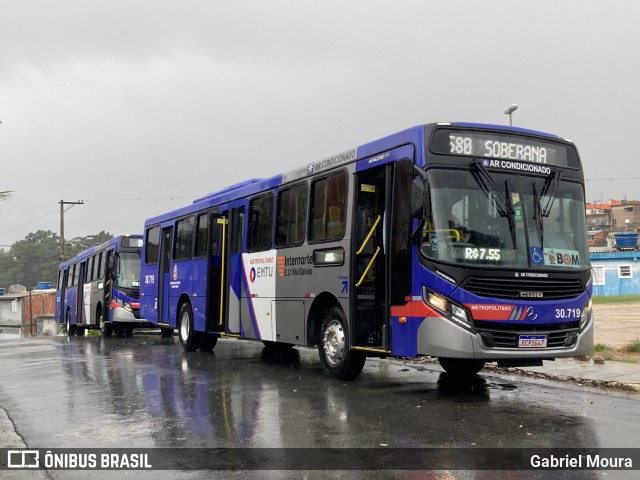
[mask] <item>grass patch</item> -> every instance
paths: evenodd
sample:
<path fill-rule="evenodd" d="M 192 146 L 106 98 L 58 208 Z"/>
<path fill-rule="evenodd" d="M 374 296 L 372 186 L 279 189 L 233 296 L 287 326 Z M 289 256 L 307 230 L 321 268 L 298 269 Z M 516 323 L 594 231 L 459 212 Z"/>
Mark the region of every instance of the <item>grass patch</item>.
<path fill-rule="evenodd" d="M 625 295 L 603 296 L 595 295 L 591 298 L 594 304 L 608 304 L 623 303 L 640 302 L 640 295 Z"/>
<path fill-rule="evenodd" d="M 640 353 L 640 339 L 637 339 L 631 343 L 626 346 L 626 351 L 629 352 Z"/>
<path fill-rule="evenodd" d="M 640 338 L 631 343 L 623 346 L 614 347 L 603 344 L 594 344 L 592 358 L 600 358 L 606 361 L 611 361 L 633 363 L 640 363 Z"/>

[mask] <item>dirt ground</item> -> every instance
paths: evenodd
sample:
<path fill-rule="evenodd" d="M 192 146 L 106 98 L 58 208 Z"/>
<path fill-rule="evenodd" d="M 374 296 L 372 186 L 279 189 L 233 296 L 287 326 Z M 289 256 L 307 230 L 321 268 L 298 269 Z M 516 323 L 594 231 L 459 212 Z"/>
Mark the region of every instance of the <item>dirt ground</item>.
<path fill-rule="evenodd" d="M 594 352 L 594 357 L 598 356 L 610 360 L 620 360 L 634 362 L 640 362 L 640 352 L 628 352 L 625 347 L 634 342 L 640 342 L 640 302 L 634 303 L 600 304 L 593 305 L 595 316 L 595 345 L 605 345 L 607 348 Z"/>

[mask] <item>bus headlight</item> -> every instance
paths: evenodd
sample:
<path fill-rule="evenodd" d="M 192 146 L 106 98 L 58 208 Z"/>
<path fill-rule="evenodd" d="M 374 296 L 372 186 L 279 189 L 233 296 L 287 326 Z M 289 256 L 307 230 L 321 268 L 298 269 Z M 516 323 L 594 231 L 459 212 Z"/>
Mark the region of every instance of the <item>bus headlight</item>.
<path fill-rule="evenodd" d="M 468 316 L 466 309 L 435 293 L 427 290 L 427 288 L 423 286 L 423 301 L 428 305 L 442 313 L 445 317 L 466 329 L 471 330 L 473 325 Z"/>
<path fill-rule="evenodd" d="M 125 302 L 121 299 L 119 298 L 115 298 L 115 301 L 118 305 L 119 306 L 126 310 L 130 312 L 134 312 L 133 311 L 131 304 L 127 302 Z"/>
<path fill-rule="evenodd" d="M 592 311 L 592 300 L 590 299 L 586 307 L 585 307 L 581 313 L 579 326 L 581 330 L 587 323 L 588 323 L 591 317 Z"/>

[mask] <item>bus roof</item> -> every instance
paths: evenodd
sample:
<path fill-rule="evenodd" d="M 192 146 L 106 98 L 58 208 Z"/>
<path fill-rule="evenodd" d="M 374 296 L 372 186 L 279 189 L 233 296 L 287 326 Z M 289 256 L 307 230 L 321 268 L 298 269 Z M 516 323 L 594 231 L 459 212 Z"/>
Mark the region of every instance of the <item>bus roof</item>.
<path fill-rule="evenodd" d="M 415 126 L 344 151 L 319 161 L 312 162 L 307 165 L 270 178 L 254 178 L 234 184 L 196 199 L 193 203 L 147 219 L 144 226 L 150 225 L 181 217 L 206 208 L 220 205 L 240 199 L 280 185 L 302 179 L 321 171 L 328 170 L 407 144 L 414 144 L 420 153 L 425 147 L 425 126 L 446 125 L 457 127 L 499 130 L 514 133 L 542 136 L 554 139 L 563 139 L 558 136 L 543 132 L 516 127 L 501 125 L 461 122 L 448 122 L 425 124 Z"/>
<path fill-rule="evenodd" d="M 123 235 L 115 236 L 109 240 L 99 245 L 91 247 L 81 252 L 72 258 L 63 262 L 59 264 L 59 269 L 62 269 L 92 255 L 96 252 L 104 248 L 108 248 L 112 246 L 120 244 L 121 239 L 129 237 L 138 238 L 142 239 L 142 234 L 132 234 L 130 235 Z"/>

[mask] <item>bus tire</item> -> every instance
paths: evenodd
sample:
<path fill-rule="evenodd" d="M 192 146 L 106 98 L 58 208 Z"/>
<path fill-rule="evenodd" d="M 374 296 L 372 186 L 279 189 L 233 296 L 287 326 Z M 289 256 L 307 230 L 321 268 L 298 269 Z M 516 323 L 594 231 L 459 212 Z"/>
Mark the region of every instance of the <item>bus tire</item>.
<path fill-rule="evenodd" d="M 481 371 L 485 364 L 484 360 L 447 358 L 438 357 L 438 360 L 443 369 L 448 373 L 455 376 L 472 376 Z"/>
<path fill-rule="evenodd" d="M 115 322 L 113 325 L 113 331 L 117 337 L 122 338 L 125 336 L 125 328 L 123 324 L 119 322 Z"/>
<path fill-rule="evenodd" d="M 66 329 L 66 335 L 69 337 L 73 336 L 76 334 L 77 326 L 71 324 L 71 317 L 70 310 L 67 310 L 66 315 L 66 323 L 65 321 Z"/>
<path fill-rule="evenodd" d="M 113 332 L 113 323 L 109 322 L 101 322 L 101 329 L 102 337 L 104 338 L 108 338 L 112 336 Z"/>
<path fill-rule="evenodd" d="M 215 348 L 218 339 L 218 335 L 209 333 L 203 333 L 201 336 L 200 347 L 200 351 L 205 352 L 211 352 Z"/>
<path fill-rule="evenodd" d="M 169 328 L 161 327 L 160 329 L 162 338 L 168 338 L 173 336 L 174 330 L 173 328 Z"/>
<path fill-rule="evenodd" d="M 185 351 L 194 351 L 199 349 L 201 337 L 200 332 L 195 332 L 194 328 L 193 315 L 191 305 L 185 302 L 181 307 L 178 319 L 179 338 L 182 346 Z"/>
<path fill-rule="evenodd" d="M 342 380 L 353 380 L 360 374 L 364 366 L 366 359 L 366 355 L 362 352 L 350 349 L 349 336 L 346 319 L 341 309 L 334 306 L 328 310 L 323 320 L 320 332 L 319 351 L 319 356 L 325 372 L 330 377 Z"/>

